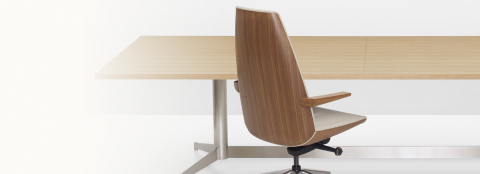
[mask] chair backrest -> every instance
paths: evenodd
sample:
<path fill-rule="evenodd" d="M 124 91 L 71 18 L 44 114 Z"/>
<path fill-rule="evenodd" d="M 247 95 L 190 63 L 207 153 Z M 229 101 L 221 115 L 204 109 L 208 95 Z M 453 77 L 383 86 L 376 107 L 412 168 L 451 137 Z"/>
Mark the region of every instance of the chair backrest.
<path fill-rule="evenodd" d="M 315 134 L 315 127 L 311 108 L 301 107 L 301 98 L 308 97 L 293 49 L 278 13 L 265 11 L 260 11 L 237 7 L 236 12 L 235 37 L 237 71 L 239 83 L 239 87 L 242 107 L 245 123 L 250 133 L 260 139 L 273 143 L 286 146 L 298 146 L 308 141 Z"/>

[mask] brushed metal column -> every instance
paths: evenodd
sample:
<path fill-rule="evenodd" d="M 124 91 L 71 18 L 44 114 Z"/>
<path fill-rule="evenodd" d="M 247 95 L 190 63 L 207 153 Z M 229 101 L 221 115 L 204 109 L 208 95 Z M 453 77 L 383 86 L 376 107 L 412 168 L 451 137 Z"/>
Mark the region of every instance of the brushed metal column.
<path fill-rule="evenodd" d="M 214 133 L 214 144 L 217 149 L 217 156 L 218 160 L 228 159 L 228 144 L 227 121 L 227 97 L 226 80 L 213 80 L 213 101 Z"/>

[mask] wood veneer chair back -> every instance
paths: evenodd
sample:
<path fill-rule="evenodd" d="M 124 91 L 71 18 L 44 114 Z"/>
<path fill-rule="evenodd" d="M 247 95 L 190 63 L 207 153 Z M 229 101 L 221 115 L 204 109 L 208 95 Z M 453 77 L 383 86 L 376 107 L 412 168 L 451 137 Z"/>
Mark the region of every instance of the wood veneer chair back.
<path fill-rule="evenodd" d="M 315 132 L 314 122 L 311 108 L 301 106 L 301 98 L 308 98 L 302 77 L 296 59 L 293 49 L 278 13 L 265 11 L 256 11 L 237 7 L 236 12 L 235 37 L 237 70 L 240 96 L 245 123 L 250 133 L 260 139 L 273 143 L 286 146 L 299 146 L 306 142 L 312 137 Z"/>

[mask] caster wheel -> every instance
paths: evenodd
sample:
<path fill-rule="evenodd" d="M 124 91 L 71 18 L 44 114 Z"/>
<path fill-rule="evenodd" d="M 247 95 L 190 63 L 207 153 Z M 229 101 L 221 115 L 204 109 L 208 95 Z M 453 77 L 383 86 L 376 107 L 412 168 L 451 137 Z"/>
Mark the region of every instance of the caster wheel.
<path fill-rule="evenodd" d="M 343 151 L 342 148 L 338 147 L 335 149 L 335 155 L 338 156 L 342 155 Z"/>

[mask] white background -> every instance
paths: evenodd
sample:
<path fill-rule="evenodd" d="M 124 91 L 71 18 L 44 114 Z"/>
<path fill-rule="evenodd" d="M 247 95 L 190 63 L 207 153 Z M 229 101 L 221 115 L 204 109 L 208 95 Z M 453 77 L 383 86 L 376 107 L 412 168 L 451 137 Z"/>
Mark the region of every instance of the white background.
<path fill-rule="evenodd" d="M 234 9 L 236 5 L 261 9 L 279 11 L 289 34 L 297 36 L 480 36 L 480 1 L 439 0 L 393 1 L 378 0 L 372 1 L 187 1 L 141 1 L 56 1 L 52 0 L 36 1 L 20 0 L 16 1 L 0 1 L 0 173 L 160 173 L 170 167 L 171 173 L 178 173 L 202 156 L 191 151 L 192 141 L 212 142 L 211 112 L 212 102 L 210 81 L 160 80 L 95 80 L 93 74 L 141 35 L 219 35 L 232 36 L 234 32 Z M 326 105 L 327 107 L 369 116 L 368 122 L 332 140 L 332 145 L 450 146 L 469 145 L 480 146 L 478 125 L 480 112 L 480 80 L 321 80 L 309 81 L 305 82 L 311 96 L 340 91 L 348 91 L 354 93 L 352 97 Z M 230 145 L 263 145 L 267 144 L 249 135 L 243 124 L 239 100 L 230 82 L 228 91 L 230 138 Z M 183 163 L 168 159 L 174 155 L 191 160 Z M 436 162 L 446 169 L 454 163 Z M 174 135 L 170 130 L 176 130 L 181 126 L 186 129 Z M 187 108 L 182 104 L 187 98 L 192 102 Z M 178 152 L 166 153 L 168 148 L 178 148 Z M 289 161 L 280 161 L 284 167 L 291 165 Z M 466 165 L 473 161 L 463 161 L 460 165 Z M 172 138 L 177 144 L 169 143 Z"/>

